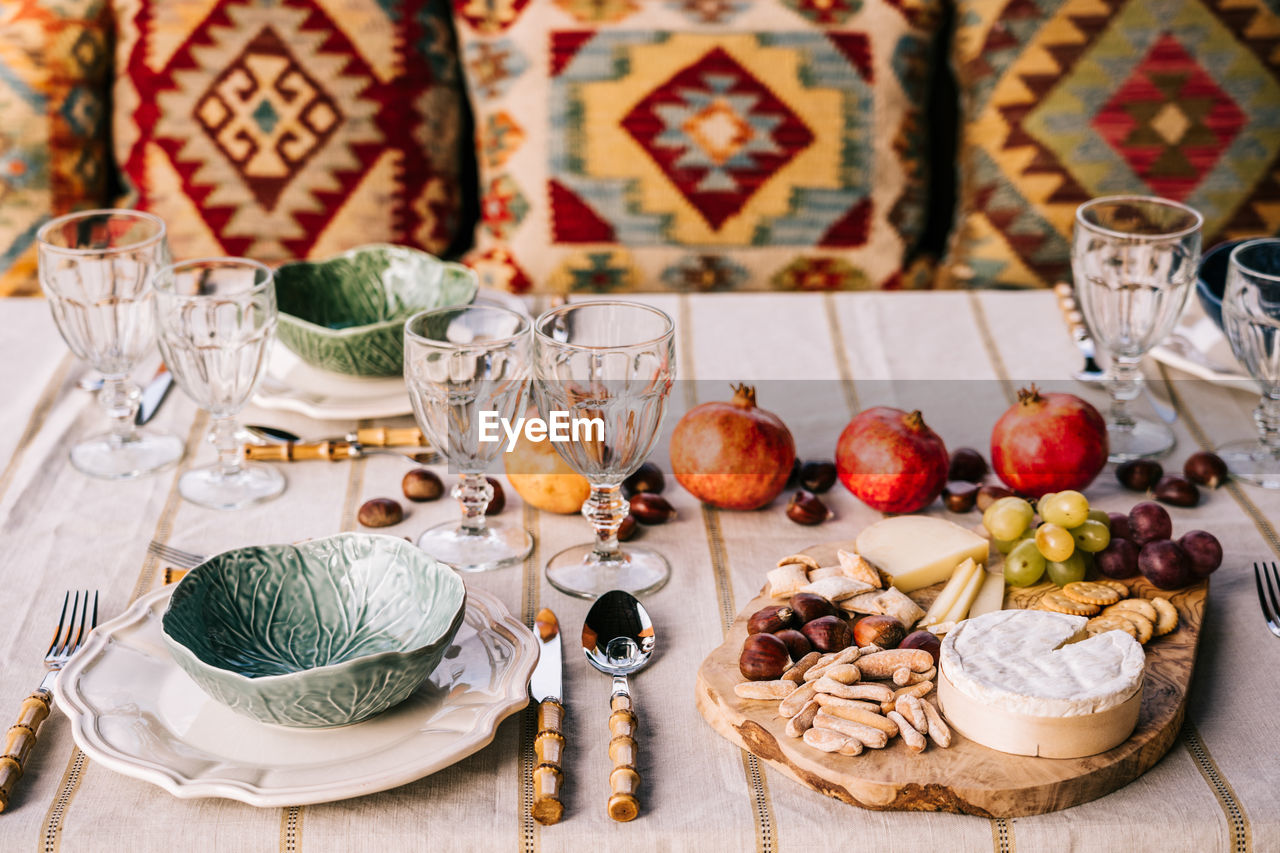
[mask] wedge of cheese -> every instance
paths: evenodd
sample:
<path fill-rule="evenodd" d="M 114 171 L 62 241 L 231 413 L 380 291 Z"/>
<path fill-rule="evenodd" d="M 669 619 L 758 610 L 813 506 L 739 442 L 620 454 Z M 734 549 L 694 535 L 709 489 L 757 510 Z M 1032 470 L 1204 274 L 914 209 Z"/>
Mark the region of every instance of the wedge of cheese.
<path fill-rule="evenodd" d="M 891 577 L 891 585 L 903 592 L 908 592 L 948 580 L 955 568 L 969 558 L 985 566 L 989 556 L 989 541 L 973 532 L 944 519 L 922 516 L 899 516 L 882 520 L 864 529 L 856 539 L 855 549 L 864 559 Z"/>
<path fill-rule="evenodd" d="M 989 572 L 977 597 L 970 608 L 968 614 L 968 618 L 972 618 L 1003 609 L 1003 604 L 1005 592 L 1005 585 L 1003 573 L 999 571 L 995 572 Z"/>

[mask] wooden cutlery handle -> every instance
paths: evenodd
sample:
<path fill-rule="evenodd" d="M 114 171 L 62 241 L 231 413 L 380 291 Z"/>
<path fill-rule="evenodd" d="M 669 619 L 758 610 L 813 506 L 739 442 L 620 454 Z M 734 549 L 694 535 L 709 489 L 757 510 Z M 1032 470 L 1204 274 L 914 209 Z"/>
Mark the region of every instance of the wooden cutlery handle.
<path fill-rule="evenodd" d="M 637 744 L 635 738 L 637 727 L 637 718 L 633 711 L 631 697 L 616 693 L 611 700 L 609 756 L 613 762 L 613 769 L 610 774 L 611 795 L 608 801 L 608 815 L 616 821 L 625 822 L 635 818 L 639 811 L 639 802 L 636 795 L 640 782 L 640 777 L 636 768 L 637 758 Z"/>
<path fill-rule="evenodd" d="M 374 428 L 361 428 L 356 431 L 356 439 L 360 444 L 371 447 L 406 446 L 427 446 L 427 441 L 419 429 L 415 427 L 399 428 L 372 427 Z"/>
<path fill-rule="evenodd" d="M 533 773 L 535 798 L 531 806 L 531 814 L 535 820 L 544 825 L 559 823 L 563 813 L 560 791 L 563 778 L 562 765 L 565 740 L 563 733 L 564 707 L 558 700 L 550 698 L 541 702 L 538 709 L 538 732 L 535 742 L 535 751 L 539 762 Z"/>
<path fill-rule="evenodd" d="M 295 461 L 321 459 L 334 461 L 352 458 L 349 444 L 345 442 L 324 441 L 313 443 L 288 443 L 260 445 L 248 444 L 244 446 L 245 457 L 250 460 L 269 461 Z"/>
<path fill-rule="evenodd" d="M 4 755 L 0 755 L 0 813 L 7 807 L 10 795 L 16 783 L 23 775 L 25 763 L 36 742 L 38 731 L 42 723 L 50 714 L 52 697 L 48 690 L 38 689 L 24 700 L 17 722 L 8 730 Z"/>

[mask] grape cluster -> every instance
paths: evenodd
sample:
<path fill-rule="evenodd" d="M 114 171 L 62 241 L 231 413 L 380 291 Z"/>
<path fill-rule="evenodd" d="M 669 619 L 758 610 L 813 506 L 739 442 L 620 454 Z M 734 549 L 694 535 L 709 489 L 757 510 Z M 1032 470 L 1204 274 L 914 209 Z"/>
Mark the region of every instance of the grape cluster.
<path fill-rule="evenodd" d="M 1013 586 L 1029 586 L 1039 582 L 1047 571 L 1050 580 L 1059 585 L 1083 580 L 1093 561 L 1093 556 L 1107 548 L 1112 539 L 1108 513 L 1090 507 L 1086 497 L 1075 489 L 1043 495 L 1034 508 L 1029 501 L 1015 496 L 1003 498 L 990 505 L 984 513 L 983 522 L 993 537 L 998 550 L 1007 555 L 1004 569 L 1006 582 Z M 1042 521 L 1033 527 L 1037 510 Z"/>

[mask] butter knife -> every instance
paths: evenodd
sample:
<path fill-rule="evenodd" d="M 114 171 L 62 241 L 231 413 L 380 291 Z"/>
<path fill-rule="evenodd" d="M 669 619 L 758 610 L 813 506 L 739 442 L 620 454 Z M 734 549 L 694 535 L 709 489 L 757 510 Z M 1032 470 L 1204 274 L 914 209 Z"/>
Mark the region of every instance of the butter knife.
<path fill-rule="evenodd" d="M 142 392 L 139 407 L 135 416 L 135 422 L 137 426 L 145 425 L 153 418 L 166 398 L 172 388 L 173 382 L 173 377 L 166 367 L 162 364 L 153 378 L 145 387 Z"/>
<path fill-rule="evenodd" d="M 244 444 L 243 449 L 246 459 L 261 461 L 279 461 L 288 462 L 321 459 L 332 461 L 360 458 L 375 454 L 393 455 L 425 465 L 440 462 L 442 458 L 439 454 L 429 450 L 416 452 L 379 447 L 368 447 L 357 441 L 327 440 L 315 442 L 285 442 L 270 444 Z"/>
<path fill-rule="evenodd" d="M 535 617 L 535 633 L 540 649 L 540 656 L 530 682 L 530 694 L 539 703 L 537 719 L 538 731 L 535 742 L 535 750 L 539 763 L 533 772 L 534 799 L 531 805 L 531 816 L 540 823 L 548 826 L 559 822 L 564 812 L 559 792 L 563 781 L 562 760 L 565 742 L 563 731 L 564 709 L 563 705 L 562 646 L 558 621 L 552 610 L 543 608 Z"/>

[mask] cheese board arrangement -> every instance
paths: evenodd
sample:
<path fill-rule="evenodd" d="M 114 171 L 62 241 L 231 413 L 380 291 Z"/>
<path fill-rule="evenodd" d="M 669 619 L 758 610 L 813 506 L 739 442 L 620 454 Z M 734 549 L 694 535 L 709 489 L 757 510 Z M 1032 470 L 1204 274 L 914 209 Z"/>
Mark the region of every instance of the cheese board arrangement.
<path fill-rule="evenodd" d="M 762 590 L 739 614 L 721 646 L 707 655 L 698 672 L 696 706 L 714 730 L 811 789 L 853 805 L 882 810 L 946 811 L 993 817 L 1014 817 L 1054 811 L 1098 798 L 1136 779 L 1168 752 L 1183 721 L 1210 575 L 1222 558 L 1216 539 L 1204 531 L 1191 531 L 1175 542 L 1167 513 L 1155 503 L 1139 502 L 1127 516 L 1091 510 L 1081 493 L 1068 490 L 1032 502 L 1012 495 L 989 500 L 976 530 L 927 514 L 891 516 L 864 528 L 854 540 L 819 544 L 779 559 Z"/>

